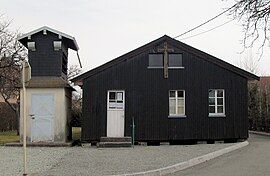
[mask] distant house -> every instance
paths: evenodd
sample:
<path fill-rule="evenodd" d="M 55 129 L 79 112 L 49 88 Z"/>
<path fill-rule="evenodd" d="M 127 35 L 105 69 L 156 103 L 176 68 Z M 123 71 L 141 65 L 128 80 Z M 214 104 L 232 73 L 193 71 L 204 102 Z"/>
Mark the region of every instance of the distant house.
<path fill-rule="evenodd" d="M 167 141 L 172 142 L 186 140 L 231 140 L 244 139 L 248 138 L 248 124 L 247 103 L 248 97 L 247 82 L 250 80 L 260 80 L 257 76 L 234 66 L 206 53 L 185 44 L 166 35 L 134 50 L 77 77 L 71 80 L 83 88 L 83 108 L 82 131 L 82 140 L 86 142 L 93 142 L 100 141 L 101 137 L 124 137 L 132 135 L 132 119 L 134 119 L 135 125 L 135 141 L 141 141 L 154 142 Z"/>

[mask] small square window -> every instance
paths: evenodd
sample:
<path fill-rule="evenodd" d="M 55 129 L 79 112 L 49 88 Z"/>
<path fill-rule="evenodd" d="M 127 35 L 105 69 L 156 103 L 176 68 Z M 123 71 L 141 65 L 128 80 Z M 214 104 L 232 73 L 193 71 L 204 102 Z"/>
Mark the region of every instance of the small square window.
<path fill-rule="evenodd" d="M 182 63 L 182 54 L 169 54 L 169 64 L 168 62 L 169 66 L 170 67 L 182 67 L 183 66 Z"/>
<path fill-rule="evenodd" d="M 184 97 L 184 91 L 178 91 L 178 97 Z"/>
<path fill-rule="evenodd" d="M 217 97 L 223 97 L 223 90 L 217 90 Z"/>
<path fill-rule="evenodd" d="M 209 97 L 215 97 L 215 90 L 209 90 Z"/>
<path fill-rule="evenodd" d="M 116 92 L 109 92 L 109 100 L 116 100 Z"/>
<path fill-rule="evenodd" d="M 217 105 L 223 105 L 223 98 L 217 98 Z"/>
<path fill-rule="evenodd" d="M 149 67 L 156 68 L 162 68 L 163 66 L 163 54 L 149 54 Z"/>
<path fill-rule="evenodd" d="M 223 113 L 223 106 L 217 106 L 217 113 Z"/>
<path fill-rule="evenodd" d="M 35 51 L 36 51 L 36 49 L 35 42 L 27 42 L 27 46 L 28 50 Z"/>
<path fill-rule="evenodd" d="M 215 106 L 209 106 L 209 113 L 215 113 Z"/>
<path fill-rule="evenodd" d="M 213 98 L 209 97 L 209 105 L 215 105 L 215 98 Z"/>
<path fill-rule="evenodd" d="M 122 92 L 118 92 L 117 95 L 117 100 L 121 101 L 122 99 L 123 101 L 123 93 Z"/>
<path fill-rule="evenodd" d="M 54 49 L 55 51 L 60 50 L 62 46 L 61 47 L 62 43 L 61 41 L 54 41 L 53 43 Z"/>
<path fill-rule="evenodd" d="M 169 96 L 175 98 L 175 91 L 170 91 L 169 94 Z"/>

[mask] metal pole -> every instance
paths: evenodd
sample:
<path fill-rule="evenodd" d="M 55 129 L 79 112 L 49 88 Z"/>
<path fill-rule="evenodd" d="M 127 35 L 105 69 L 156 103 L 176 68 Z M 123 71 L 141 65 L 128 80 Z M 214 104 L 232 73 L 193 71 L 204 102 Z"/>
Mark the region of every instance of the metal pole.
<path fill-rule="evenodd" d="M 23 160 L 24 166 L 24 171 L 23 176 L 27 176 L 27 161 L 26 144 L 26 131 L 27 127 L 26 126 L 27 122 L 26 109 L 26 97 L 25 80 L 25 62 L 27 61 L 22 61 L 22 80 L 23 96 L 23 146 L 24 156 Z"/>
<path fill-rule="evenodd" d="M 134 149 L 135 135 L 135 126 L 134 117 L 132 117 L 132 145 Z"/>

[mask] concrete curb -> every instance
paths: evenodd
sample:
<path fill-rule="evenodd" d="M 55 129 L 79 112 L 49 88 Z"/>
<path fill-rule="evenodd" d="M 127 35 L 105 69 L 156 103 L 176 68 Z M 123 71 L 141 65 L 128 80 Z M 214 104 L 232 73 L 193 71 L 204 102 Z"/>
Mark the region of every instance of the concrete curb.
<path fill-rule="evenodd" d="M 165 175 L 177 172 L 188 168 L 207 161 L 215 158 L 230 152 L 241 148 L 246 146 L 250 143 L 247 141 L 243 141 L 245 142 L 238 143 L 234 145 L 211 153 L 191 159 L 190 160 L 175 164 L 175 165 L 170 166 L 148 171 L 135 173 L 127 174 L 123 174 L 117 176 L 150 176 Z"/>
<path fill-rule="evenodd" d="M 263 132 L 257 131 L 249 131 L 250 134 L 260 135 L 265 136 L 269 136 L 270 138 L 270 133 Z"/>

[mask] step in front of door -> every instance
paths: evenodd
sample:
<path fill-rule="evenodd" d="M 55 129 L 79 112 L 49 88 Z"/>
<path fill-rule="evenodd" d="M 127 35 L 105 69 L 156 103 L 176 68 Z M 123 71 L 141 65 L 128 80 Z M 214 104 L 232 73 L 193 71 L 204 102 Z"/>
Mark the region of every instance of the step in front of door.
<path fill-rule="evenodd" d="M 131 137 L 101 137 L 100 140 L 100 142 L 127 142 L 131 143 Z"/>
<path fill-rule="evenodd" d="M 112 148 L 127 147 L 131 147 L 131 142 L 99 142 L 98 145 L 99 148 Z"/>

